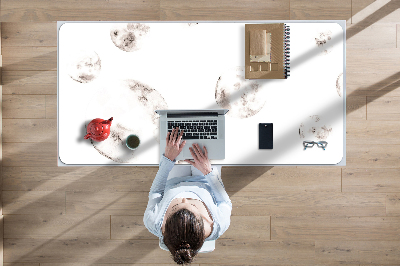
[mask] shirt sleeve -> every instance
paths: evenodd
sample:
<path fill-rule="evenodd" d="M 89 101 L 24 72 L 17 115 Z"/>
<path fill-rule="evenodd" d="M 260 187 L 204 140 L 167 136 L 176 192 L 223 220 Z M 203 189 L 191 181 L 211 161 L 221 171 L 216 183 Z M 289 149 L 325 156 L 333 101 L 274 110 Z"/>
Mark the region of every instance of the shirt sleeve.
<path fill-rule="evenodd" d="M 144 224 L 147 229 L 152 233 L 157 236 L 159 236 L 159 229 L 156 225 L 156 217 L 158 216 L 160 209 L 160 201 L 162 200 L 167 179 L 170 172 L 174 166 L 175 160 L 173 162 L 169 159 L 163 154 L 160 160 L 159 169 L 157 173 L 150 189 L 149 195 L 149 199 L 148 203 L 143 219 Z"/>
<path fill-rule="evenodd" d="M 232 204 L 223 184 L 220 174 L 217 168 L 213 167 L 211 172 L 205 176 L 208 182 L 211 187 L 218 209 L 219 223 L 219 229 L 216 238 L 219 238 L 228 228 L 230 224 L 230 219 L 232 208 Z"/>

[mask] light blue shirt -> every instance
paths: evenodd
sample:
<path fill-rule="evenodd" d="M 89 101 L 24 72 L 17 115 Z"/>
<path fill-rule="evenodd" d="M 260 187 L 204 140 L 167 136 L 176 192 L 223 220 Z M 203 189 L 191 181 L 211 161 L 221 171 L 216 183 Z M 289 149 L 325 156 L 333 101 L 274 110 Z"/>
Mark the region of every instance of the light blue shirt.
<path fill-rule="evenodd" d="M 216 240 L 227 230 L 230 224 L 230 219 L 232 208 L 231 200 L 226 192 L 217 168 L 213 167 L 211 172 L 208 175 L 198 176 L 178 177 L 167 180 L 169 173 L 172 169 L 176 160 L 172 161 L 162 155 L 160 160 L 159 169 L 152 184 L 149 195 L 149 201 L 143 219 L 144 224 L 148 230 L 162 240 L 163 237 L 161 228 L 165 214 L 170 203 L 177 195 L 183 192 L 191 192 L 196 194 L 205 204 L 212 215 L 213 223 L 213 229 L 210 235 L 206 240 Z"/>

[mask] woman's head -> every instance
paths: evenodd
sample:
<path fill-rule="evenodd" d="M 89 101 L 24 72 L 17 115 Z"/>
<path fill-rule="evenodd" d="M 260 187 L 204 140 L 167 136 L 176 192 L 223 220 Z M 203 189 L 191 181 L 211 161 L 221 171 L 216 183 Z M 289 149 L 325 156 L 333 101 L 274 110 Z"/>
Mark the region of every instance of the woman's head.
<path fill-rule="evenodd" d="M 174 261 L 178 264 L 191 263 L 193 259 L 197 254 L 203 244 L 205 239 L 205 235 L 203 219 L 187 209 L 184 208 L 177 211 L 167 218 L 165 225 L 165 230 L 163 233 L 165 246 L 166 245 L 171 253 Z"/>

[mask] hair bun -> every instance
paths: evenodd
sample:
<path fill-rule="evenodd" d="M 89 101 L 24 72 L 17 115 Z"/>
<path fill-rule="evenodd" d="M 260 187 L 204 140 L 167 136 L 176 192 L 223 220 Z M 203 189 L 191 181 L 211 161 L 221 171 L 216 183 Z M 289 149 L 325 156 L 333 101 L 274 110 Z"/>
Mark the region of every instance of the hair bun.
<path fill-rule="evenodd" d="M 182 243 L 179 247 L 179 249 L 190 249 L 190 247 L 191 249 L 190 244 L 186 243 Z"/>
<path fill-rule="evenodd" d="M 193 260 L 193 258 L 191 250 L 187 249 L 179 249 L 175 251 L 174 261 L 178 264 L 191 263 Z M 185 248 L 188 247 L 188 244 L 185 244 Z M 180 247 L 182 247 L 181 245 Z M 189 247 L 190 249 L 190 246 Z"/>

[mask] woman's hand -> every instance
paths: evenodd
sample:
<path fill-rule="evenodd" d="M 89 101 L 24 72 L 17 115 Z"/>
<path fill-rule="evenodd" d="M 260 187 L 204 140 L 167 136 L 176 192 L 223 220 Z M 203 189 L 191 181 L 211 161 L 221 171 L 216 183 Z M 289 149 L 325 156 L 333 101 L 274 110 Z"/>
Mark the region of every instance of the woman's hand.
<path fill-rule="evenodd" d="M 179 136 L 177 136 L 179 130 L 178 126 L 177 128 L 172 129 L 172 132 L 168 132 L 166 139 L 165 157 L 166 157 L 172 161 L 174 161 L 177 156 L 179 155 L 186 143 L 186 139 L 180 144 L 182 137 L 184 131 L 182 130 Z"/>
<path fill-rule="evenodd" d="M 205 146 L 203 146 L 205 152 L 202 151 L 198 144 L 193 144 L 191 148 L 189 148 L 190 151 L 193 158 L 194 158 L 194 162 L 190 160 L 186 159 L 185 161 L 191 164 L 205 175 L 209 174 L 212 171 L 211 164 L 208 158 L 208 154 L 207 150 Z"/>

